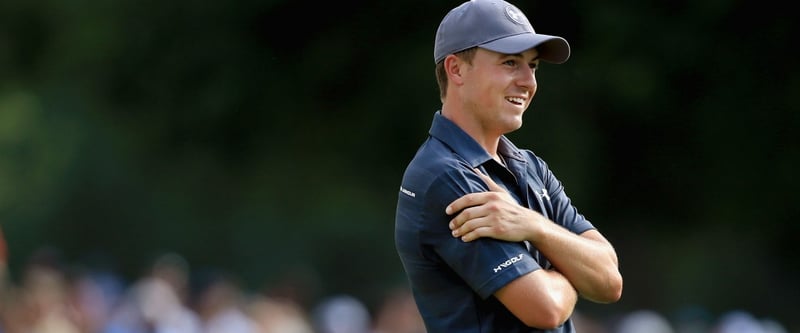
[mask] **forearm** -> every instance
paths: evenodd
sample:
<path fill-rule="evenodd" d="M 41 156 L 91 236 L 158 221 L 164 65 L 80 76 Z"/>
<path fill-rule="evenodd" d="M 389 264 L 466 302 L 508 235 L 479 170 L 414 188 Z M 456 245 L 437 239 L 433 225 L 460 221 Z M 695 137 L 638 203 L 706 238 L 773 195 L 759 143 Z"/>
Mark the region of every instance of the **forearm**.
<path fill-rule="evenodd" d="M 589 230 L 579 236 L 546 218 L 534 210 L 521 206 L 501 187 L 490 178 L 479 173 L 492 191 L 488 192 L 470 193 L 459 198 L 446 207 L 445 213 L 451 215 L 458 212 L 450 222 L 449 226 L 454 237 L 459 237 L 462 241 L 469 242 L 482 237 L 488 237 L 513 242 L 527 240 L 547 258 L 559 272 L 561 272 L 583 297 L 596 302 L 605 303 L 617 301 L 621 297 L 622 287 L 622 278 L 619 272 L 616 253 L 610 243 L 597 230 Z"/>
<path fill-rule="evenodd" d="M 578 298 L 577 292 L 566 277 L 558 271 L 540 269 L 518 278 L 496 292 L 495 296 L 518 318 L 529 326 L 545 329 L 549 329 L 562 325 L 572 314 Z"/>
<path fill-rule="evenodd" d="M 622 286 L 622 280 L 618 267 L 618 260 L 614 249 L 599 232 L 592 230 L 586 232 L 582 235 L 577 235 L 548 220 L 544 220 L 534 224 L 537 226 L 528 238 L 532 245 L 548 258 L 555 268 L 567 278 L 583 297 L 595 302 L 602 303 L 616 302 L 621 296 Z"/>

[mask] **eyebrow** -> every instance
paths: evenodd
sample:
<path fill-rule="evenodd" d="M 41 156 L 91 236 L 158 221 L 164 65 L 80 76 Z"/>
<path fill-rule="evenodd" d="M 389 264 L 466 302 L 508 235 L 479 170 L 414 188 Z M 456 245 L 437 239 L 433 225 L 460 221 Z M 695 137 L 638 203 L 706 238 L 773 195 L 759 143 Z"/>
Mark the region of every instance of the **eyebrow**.
<path fill-rule="evenodd" d="M 515 53 L 513 54 L 506 54 L 506 56 L 514 57 L 515 58 L 520 58 L 524 59 L 524 57 L 522 53 Z M 536 57 L 535 57 L 529 61 L 532 62 L 537 60 L 540 58 L 538 53 L 537 53 Z"/>

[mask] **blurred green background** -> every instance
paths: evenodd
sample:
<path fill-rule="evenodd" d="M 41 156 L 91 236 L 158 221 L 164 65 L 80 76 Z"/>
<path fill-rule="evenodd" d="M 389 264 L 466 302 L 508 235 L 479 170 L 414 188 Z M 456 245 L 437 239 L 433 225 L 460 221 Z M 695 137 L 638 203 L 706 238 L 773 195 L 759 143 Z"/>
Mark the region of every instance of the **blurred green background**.
<path fill-rule="evenodd" d="M 386 289 L 406 283 L 393 243 L 394 210 L 402 171 L 427 133 L 433 112 L 440 106 L 433 70 L 433 37 L 440 18 L 460 1 L 343 1 L 314 3 L 294 1 L 7 0 L 0 3 L 0 225 L 8 243 L 10 272 L 15 275 L 30 254 L 43 245 L 57 247 L 69 262 L 108 266 L 133 280 L 161 250 L 182 253 L 194 267 L 218 266 L 237 273 L 254 290 L 290 280 L 306 285 L 311 298 L 344 291 L 375 305 Z M 737 308 L 798 328 L 800 260 L 795 254 L 798 239 L 797 177 L 800 74 L 796 44 L 799 24 L 789 8 L 767 1 L 632 1 L 602 2 L 582 1 L 516 1 L 540 33 L 563 36 L 572 44 L 572 58 L 564 65 L 543 64 L 538 72 L 539 89 L 521 130 L 509 135 L 520 146 L 531 148 L 549 163 L 578 207 L 616 245 L 626 283 L 622 301 L 611 306 L 579 302 L 581 311 L 607 317 L 646 307 L 672 316 L 697 305 L 714 314 Z"/>

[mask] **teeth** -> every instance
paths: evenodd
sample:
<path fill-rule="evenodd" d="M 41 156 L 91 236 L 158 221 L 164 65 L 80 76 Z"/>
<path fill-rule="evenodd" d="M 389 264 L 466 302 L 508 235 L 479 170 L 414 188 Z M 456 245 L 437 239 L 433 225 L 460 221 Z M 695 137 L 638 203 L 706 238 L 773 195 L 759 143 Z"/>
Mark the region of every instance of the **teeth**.
<path fill-rule="evenodd" d="M 524 100 L 523 98 L 515 97 L 508 97 L 507 100 L 513 103 L 520 104 L 521 104 L 525 101 Z"/>

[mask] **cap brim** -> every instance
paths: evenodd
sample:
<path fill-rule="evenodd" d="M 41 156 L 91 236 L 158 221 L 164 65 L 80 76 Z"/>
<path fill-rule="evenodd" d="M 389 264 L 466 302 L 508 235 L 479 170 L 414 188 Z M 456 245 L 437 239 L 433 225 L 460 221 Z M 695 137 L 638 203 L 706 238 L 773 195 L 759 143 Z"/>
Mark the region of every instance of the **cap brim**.
<path fill-rule="evenodd" d="M 530 33 L 525 33 L 502 38 L 485 43 L 477 46 L 493 51 L 508 54 L 514 54 L 521 53 L 532 48 L 536 48 L 539 53 L 538 57 L 544 61 L 552 63 L 559 64 L 566 62 L 570 55 L 570 48 L 568 42 L 561 37 Z"/>

